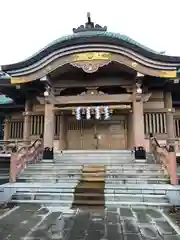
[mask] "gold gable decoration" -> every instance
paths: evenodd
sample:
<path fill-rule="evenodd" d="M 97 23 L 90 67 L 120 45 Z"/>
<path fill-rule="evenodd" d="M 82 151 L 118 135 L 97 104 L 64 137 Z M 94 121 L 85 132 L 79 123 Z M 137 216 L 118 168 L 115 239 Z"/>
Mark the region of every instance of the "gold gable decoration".
<path fill-rule="evenodd" d="M 161 71 L 160 76 L 160 77 L 167 78 L 175 78 L 177 75 L 176 70 L 163 70 L 165 71 Z"/>
<path fill-rule="evenodd" d="M 72 58 L 70 64 L 75 67 L 80 68 L 85 72 L 89 73 L 93 73 L 97 71 L 101 67 L 108 65 L 111 61 L 112 56 L 111 53 L 105 52 L 84 52 L 86 53 L 81 53 L 72 55 Z"/>
<path fill-rule="evenodd" d="M 86 52 L 84 53 L 74 54 L 73 53 L 71 62 L 87 61 L 100 60 L 111 60 L 112 58 L 112 54 L 108 52 Z"/>
<path fill-rule="evenodd" d="M 24 79 L 23 77 L 11 77 L 11 84 L 18 84 L 30 82 L 31 80 Z"/>

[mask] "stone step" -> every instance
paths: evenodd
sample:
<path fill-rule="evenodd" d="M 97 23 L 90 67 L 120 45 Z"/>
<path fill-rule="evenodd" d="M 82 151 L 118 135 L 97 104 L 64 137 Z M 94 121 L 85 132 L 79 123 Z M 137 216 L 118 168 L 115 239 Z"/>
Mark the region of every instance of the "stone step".
<path fill-rule="evenodd" d="M 71 154 L 69 155 L 78 154 L 95 154 L 93 153 L 104 154 L 102 153 L 107 154 L 131 154 L 132 150 L 131 149 L 127 150 L 129 149 L 121 150 L 116 150 L 106 149 L 102 150 L 101 148 L 101 150 L 97 149 L 98 150 L 93 149 L 91 150 L 66 150 L 60 151 L 56 150 L 55 154 L 67 154 L 65 155 Z"/>
<path fill-rule="evenodd" d="M 0 168 L 0 174 L 7 173 L 9 172 L 9 168 Z"/>
<path fill-rule="evenodd" d="M 53 169 L 68 170 L 81 170 L 83 165 L 77 164 L 73 165 L 75 164 L 70 165 L 64 164 L 60 165 L 62 164 L 52 163 L 39 162 L 35 164 L 29 164 L 27 169 L 33 169 L 38 171 L 39 170 L 44 170 L 42 169 L 49 170 L 50 172 L 51 168 L 53 171 Z"/>
<path fill-rule="evenodd" d="M 105 177 L 107 178 L 83 178 L 84 180 L 89 181 L 104 181 L 104 179 L 107 184 L 109 183 L 114 184 L 132 184 L 145 183 L 149 184 L 164 183 L 169 183 L 169 179 L 165 178 L 150 178 L 146 177 L 142 178 L 128 178 L 124 177 L 120 178 L 109 178 Z M 44 177 L 39 175 L 36 178 L 32 177 L 25 177 L 21 176 L 17 179 L 20 181 L 27 182 L 40 182 L 44 183 L 51 182 L 57 183 L 56 182 L 62 183 L 63 182 L 76 182 L 81 178 L 77 177 L 71 177 L 67 178 L 65 177 L 61 178 L 55 177 L 49 176 L 51 177 L 45 176 Z"/>
<path fill-rule="evenodd" d="M 120 157 L 125 158 L 123 157 L 127 158 L 132 157 L 134 158 L 134 154 L 129 153 L 127 154 L 118 154 L 102 153 L 101 154 L 95 153 L 85 153 L 83 154 L 54 154 L 54 157 L 57 158 L 67 158 L 78 157 L 82 158 L 80 157 L 84 158 L 84 156 L 89 157 L 93 157 L 91 158 L 98 157 L 115 157 L 115 158 L 117 157 L 122 158 Z"/>
<path fill-rule="evenodd" d="M 140 170 L 150 170 L 152 171 L 161 169 L 161 165 L 157 164 L 150 164 L 146 163 L 146 164 L 141 163 L 143 164 L 138 163 L 135 163 L 131 164 L 127 164 L 111 165 L 107 165 L 106 168 L 108 170 L 114 170 L 125 169 L 129 170 L 133 169 Z"/>
<path fill-rule="evenodd" d="M 1 173 L 0 176 L 0 178 L 9 177 L 9 173 Z"/>
<path fill-rule="evenodd" d="M 165 196 L 167 192 L 167 190 L 165 189 L 139 189 L 135 188 L 129 189 L 124 189 L 123 187 L 119 189 L 117 188 L 105 188 L 104 190 L 104 194 L 109 194 L 114 195 L 119 194 L 132 195 L 130 194 L 135 195 L 139 194 L 145 196 L 147 195 L 156 196 L 160 195 Z M 32 187 L 19 187 L 15 190 L 18 194 L 23 193 L 30 193 L 34 194 L 36 193 L 40 193 L 45 194 L 43 193 L 56 194 L 70 194 L 74 193 L 74 187 L 70 186 L 71 185 L 67 186 L 67 185 L 63 188 L 64 187 L 60 188 L 61 187 L 55 188 L 51 188 L 45 187 L 47 188 L 39 187 L 41 188 Z M 90 193 L 85 193 L 88 194 L 92 194 Z M 28 184 L 27 186 L 30 184 L 28 182 Z"/>
<path fill-rule="evenodd" d="M 172 206 L 172 204 L 168 202 L 142 202 L 136 201 L 138 202 L 124 201 L 120 201 L 122 202 L 116 201 L 105 201 L 105 204 L 104 201 L 88 201 L 88 203 L 87 205 L 87 201 L 78 201 L 80 202 L 76 202 L 76 204 L 84 206 L 90 206 L 95 205 L 93 206 L 102 205 L 105 207 L 117 207 L 115 208 L 122 206 L 137 206 L 135 207 L 141 206 L 145 207 L 143 206 L 165 207 Z M 65 201 L 63 200 L 29 200 L 11 200 L 8 202 L 12 203 L 21 204 L 19 203 L 40 204 L 45 204 L 50 206 L 57 205 L 61 206 L 62 207 L 71 207 L 73 202 L 70 200 Z"/>
<path fill-rule="evenodd" d="M 76 158 L 78 159 L 71 159 L 67 160 L 67 159 L 62 160 L 58 160 L 58 161 L 55 159 L 54 158 L 55 164 L 65 164 L 63 165 L 68 164 L 66 165 L 73 164 L 71 165 L 80 164 L 80 165 L 87 164 L 96 164 L 98 162 L 99 164 L 106 165 L 113 164 L 111 165 L 115 164 L 117 165 L 119 164 L 123 164 L 130 163 L 128 164 L 136 163 L 137 161 L 135 162 L 134 159 L 110 159 L 112 158 L 107 159 L 103 158 L 103 159 L 98 158 L 94 159 L 90 159 L 86 158 L 87 159 L 81 158 L 83 159 L 79 158 Z M 143 161 L 139 162 L 140 163 L 145 163 L 148 161 L 145 161 L 141 162 Z"/>
<path fill-rule="evenodd" d="M 105 183 L 108 184 L 163 184 L 167 183 L 167 184 L 169 183 L 169 179 L 163 178 L 143 178 L 145 179 L 139 178 L 140 179 L 136 178 L 128 178 L 130 179 L 126 178 L 124 179 L 120 178 L 122 179 L 105 179 Z"/>
<path fill-rule="evenodd" d="M 22 179 L 20 178 L 26 179 L 24 178 L 31 179 L 42 179 L 46 178 L 53 179 L 78 179 L 81 177 L 101 177 L 99 178 L 103 177 L 107 180 L 111 180 L 116 181 L 116 180 L 133 179 L 148 179 L 169 179 L 169 178 L 161 174 L 151 174 L 153 175 L 142 174 L 134 174 L 135 175 L 129 174 L 124 173 L 126 174 L 121 173 L 115 174 L 108 174 L 108 173 L 104 175 L 105 174 L 85 174 L 87 173 L 81 174 L 42 174 L 33 174 L 24 172 L 24 173 L 21 174 L 18 179 Z"/>
<path fill-rule="evenodd" d="M 79 181 L 79 179 L 65 179 L 49 178 L 38 178 L 34 179 L 28 178 L 30 179 L 25 178 L 21 178 L 17 180 L 17 182 L 22 183 L 38 183 L 36 184 L 40 183 L 45 184 L 49 183 L 56 184 L 54 183 L 65 184 L 63 183 L 71 184 L 75 184 L 77 185 Z"/>
<path fill-rule="evenodd" d="M 164 170 L 161 168 L 154 169 L 136 168 L 120 168 L 115 169 L 107 167 L 105 167 L 105 170 L 89 170 L 85 170 L 85 173 L 96 172 L 100 172 L 102 173 L 103 171 L 107 174 L 112 174 L 116 175 L 121 174 L 125 174 L 129 175 L 134 174 L 142 174 L 147 175 L 147 174 L 151 175 L 155 175 L 164 174 Z M 37 167 L 33 168 L 28 166 L 28 167 L 21 172 L 21 173 L 25 173 L 30 174 L 30 173 L 35 174 L 73 174 L 79 174 L 83 172 L 83 167 L 79 169 L 68 169 L 70 168 L 65 169 L 58 167 L 60 168 L 35 168 Z"/>
<path fill-rule="evenodd" d="M 143 175 L 150 176 L 158 176 L 163 175 L 165 174 L 163 170 L 161 169 L 154 170 L 150 170 L 142 169 L 144 170 L 132 169 L 121 169 L 113 170 L 115 169 L 109 170 L 107 169 L 103 171 L 84 171 L 80 169 L 81 170 L 72 170 L 66 169 L 68 170 L 62 169 L 50 169 L 48 172 L 48 169 L 39 169 L 39 170 L 31 168 L 32 169 L 28 168 L 21 172 L 21 174 L 25 174 L 29 175 L 32 174 L 33 176 L 36 175 L 57 175 L 61 176 L 62 175 L 79 175 L 83 173 L 87 175 L 91 174 L 92 173 L 95 175 L 97 173 L 108 175 L 116 176 L 121 175 L 127 175 L 127 177 L 133 175 L 138 175 L 145 176 Z"/>
<path fill-rule="evenodd" d="M 116 171 L 118 172 L 112 171 L 104 171 L 90 172 L 79 171 L 75 172 L 65 171 L 56 171 L 58 170 L 50 171 L 40 171 L 26 170 L 20 174 L 24 177 L 27 176 L 27 177 L 32 176 L 40 176 L 38 175 L 45 176 L 56 176 L 60 178 L 65 176 L 69 177 L 74 176 L 78 176 L 80 177 L 83 173 L 83 176 L 104 176 L 104 172 L 106 177 L 125 177 L 129 178 L 133 176 L 137 176 L 141 175 L 141 177 L 148 176 L 153 176 L 157 177 L 162 176 L 163 178 L 164 174 L 163 171 L 156 171 L 152 172 L 148 171 Z"/>
<path fill-rule="evenodd" d="M 158 164 L 140 163 L 134 163 L 136 162 L 130 163 L 126 163 L 127 162 L 123 163 L 109 163 L 108 165 L 104 164 L 107 170 L 108 169 L 119 169 L 123 168 L 132 169 L 160 169 L 161 167 L 162 166 Z M 32 169 L 30 168 L 37 169 L 42 169 L 53 168 L 70 169 L 80 169 L 82 168 L 84 164 L 76 163 L 73 162 L 72 164 L 64 163 L 57 163 L 59 162 L 51 163 L 46 163 L 42 161 L 35 164 L 30 164 L 28 165 L 28 169 Z"/>
<path fill-rule="evenodd" d="M 28 191 L 28 188 L 25 192 L 25 188 L 24 191 L 16 191 L 15 195 L 18 196 L 34 196 L 34 195 L 38 196 L 42 196 L 55 197 L 59 197 L 63 199 L 64 198 L 69 197 L 73 197 L 74 195 L 74 193 L 72 192 L 60 192 L 56 190 L 56 192 L 44 190 L 39 192 L 40 191 Z M 121 193 L 113 193 L 115 194 L 108 193 L 104 193 L 106 197 L 112 197 L 110 198 L 118 197 L 116 198 L 130 197 L 147 198 L 153 198 L 157 199 L 162 198 L 166 198 L 165 194 L 156 194 L 158 195 L 150 194 L 139 194 L 125 193 L 127 194 Z M 88 197 L 101 196 L 104 194 L 94 193 L 76 193 L 77 196 L 84 197 L 82 196 Z"/>
<path fill-rule="evenodd" d="M 30 176 L 30 175 L 34 176 L 39 175 L 45 175 L 52 176 L 57 175 L 59 176 L 68 175 L 66 176 L 71 175 L 81 175 L 81 169 L 80 171 L 76 171 L 62 170 L 61 169 L 59 170 L 55 169 L 50 171 L 47 170 L 47 171 L 43 169 L 43 170 L 36 171 L 35 169 L 35 171 L 32 169 L 28 169 L 24 170 L 21 174 L 21 176 L 26 176 L 24 175 Z"/>
<path fill-rule="evenodd" d="M 128 161 L 132 161 L 136 158 L 132 157 L 122 156 L 89 156 L 83 155 L 81 156 L 62 156 L 64 157 L 54 156 L 54 158 L 55 160 L 60 162 L 65 161 L 70 161 L 81 160 L 85 161 L 85 162 L 89 160 L 92 161 L 96 161 L 96 163 L 98 158 L 98 162 L 104 160 L 121 161 L 125 160 Z"/>
<path fill-rule="evenodd" d="M 28 170 L 24 170 L 26 171 L 21 172 L 20 177 L 26 178 L 24 177 L 30 177 L 35 178 L 41 176 L 45 177 L 45 176 L 49 177 L 64 178 L 64 177 L 68 178 L 75 177 L 79 177 L 79 179 L 82 175 L 83 173 L 83 176 L 104 176 L 108 178 L 119 178 L 123 177 L 132 178 L 132 177 L 136 178 L 141 176 L 141 178 L 147 177 L 158 178 L 164 178 L 169 176 L 165 175 L 163 171 L 140 171 L 126 171 L 128 170 L 120 171 L 116 171 L 118 172 L 112 171 L 98 172 L 85 172 L 77 171 L 79 172 L 63 171 L 56 171 L 58 170 L 50 171 L 44 171 L 44 170 L 37 172 L 39 171 Z M 5 176 L 7 175 L 3 175 L 1 176 Z"/>
<path fill-rule="evenodd" d="M 87 154 L 83 154 L 85 155 L 54 155 L 54 159 L 60 160 L 64 160 L 79 159 L 85 159 L 83 158 L 92 159 L 119 159 L 135 159 L 134 155 L 108 155 L 110 154 L 102 155 L 104 154 L 98 155 L 94 154 L 93 156 L 93 154 L 89 155 Z"/>
<path fill-rule="evenodd" d="M 133 154 L 99 154 L 93 153 L 95 154 L 67 154 L 69 155 L 65 154 L 54 154 L 54 159 L 60 160 L 64 160 L 64 159 L 68 160 L 75 159 L 85 159 L 83 158 L 92 159 L 98 159 L 96 158 L 101 159 L 135 159 L 135 155 Z M 151 160 L 152 162 L 153 158 L 154 157 L 146 156 L 146 158 Z"/>
<path fill-rule="evenodd" d="M 173 186 L 170 184 L 120 184 L 116 184 L 112 183 L 110 184 L 106 184 L 105 187 L 105 191 L 116 192 L 118 193 L 119 191 L 122 192 L 122 191 L 129 192 L 133 191 L 137 193 L 156 193 L 154 194 L 159 193 L 163 194 L 169 191 L 170 192 L 180 193 L 180 189 L 179 185 L 175 186 Z M 1 188 L 5 188 L 10 189 L 12 188 L 17 190 L 17 191 L 25 189 L 30 191 L 39 191 L 43 190 L 48 191 L 51 189 L 53 191 L 59 190 L 67 192 L 67 190 L 76 187 L 77 183 L 78 182 L 70 183 L 65 182 L 63 183 L 50 183 L 50 182 L 45 184 L 40 182 L 35 182 L 37 183 L 31 182 L 28 183 L 24 182 L 18 182 L 14 183 L 8 183 L 1 185 Z"/>
<path fill-rule="evenodd" d="M 85 193 L 80 193 L 76 194 L 76 198 L 78 198 L 81 200 L 85 199 L 92 200 L 96 200 L 100 199 L 105 198 L 105 201 L 115 201 L 122 202 L 126 201 L 133 202 L 137 201 L 144 202 L 155 202 L 157 201 L 166 203 L 169 202 L 165 195 L 156 195 L 130 194 L 111 194 Z M 42 193 L 36 192 L 17 192 L 12 196 L 12 200 L 43 200 L 65 200 L 63 201 L 69 200 L 73 200 L 74 198 L 74 193 L 52 193 L 46 192 Z"/>
<path fill-rule="evenodd" d="M 131 175 L 135 174 L 144 175 L 162 175 L 160 174 L 164 175 L 164 171 L 161 169 L 147 170 L 149 169 L 127 169 L 121 168 L 123 169 L 109 169 L 111 170 L 106 169 L 106 174 L 111 174 L 115 175 L 122 174 Z"/>

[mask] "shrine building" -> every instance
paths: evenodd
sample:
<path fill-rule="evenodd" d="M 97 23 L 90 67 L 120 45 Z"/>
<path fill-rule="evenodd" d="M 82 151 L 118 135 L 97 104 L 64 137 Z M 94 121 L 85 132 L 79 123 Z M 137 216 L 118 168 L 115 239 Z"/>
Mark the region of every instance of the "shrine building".
<path fill-rule="evenodd" d="M 86 24 L 73 29 L 73 34 L 61 37 L 27 59 L 17 63 L 1 66 L 0 71 L 0 136 L 2 140 L 19 140 L 32 141 L 43 135 L 44 147 L 52 147 L 56 150 L 123 149 L 131 148 L 135 146 L 143 146 L 148 149 L 150 133 L 155 134 L 158 139 L 171 140 L 180 136 L 180 57 L 168 56 L 159 52 L 156 52 L 126 36 L 118 33 L 109 32 L 107 28 L 94 23 L 88 14 L 88 20 Z"/>

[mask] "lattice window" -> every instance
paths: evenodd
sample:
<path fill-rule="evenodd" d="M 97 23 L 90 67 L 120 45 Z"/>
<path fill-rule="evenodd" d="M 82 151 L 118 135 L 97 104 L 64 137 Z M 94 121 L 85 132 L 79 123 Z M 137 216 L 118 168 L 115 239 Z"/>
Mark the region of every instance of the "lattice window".
<path fill-rule="evenodd" d="M 180 137 L 180 119 L 174 119 L 174 123 L 175 133 L 175 137 Z"/>
<path fill-rule="evenodd" d="M 145 113 L 144 116 L 144 128 L 145 134 L 153 133 L 154 134 L 165 134 L 166 132 L 166 114 L 164 113 Z"/>
<path fill-rule="evenodd" d="M 44 115 L 32 115 L 30 119 L 31 126 L 30 127 L 30 134 L 33 135 L 39 136 L 39 135 L 43 134 L 44 130 Z"/>
<path fill-rule="evenodd" d="M 55 130 L 55 135 L 59 135 L 60 129 L 60 117 L 62 116 L 58 115 L 55 115 L 55 125 L 54 132 Z"/>
<path fill-rule="evenodd" d="M 23 120 L 13 120 L 9 122 L 9 138 L 12 139 L 22 139 L 23 137 L 23 128 L 24 124 Z"/>

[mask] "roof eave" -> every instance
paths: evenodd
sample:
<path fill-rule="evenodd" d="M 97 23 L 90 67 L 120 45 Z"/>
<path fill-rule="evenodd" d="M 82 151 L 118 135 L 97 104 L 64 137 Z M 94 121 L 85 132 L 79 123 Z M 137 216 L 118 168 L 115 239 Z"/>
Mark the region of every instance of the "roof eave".
<path fill-rule="evenodd" d="M 175 63 L 180 65 L 180 57 L 163 55 L 158 53 L 153 52 L 149 49 L 147 49 L 143 48 L 143 44 L 141 47 L 132 42 L 134 41 L 129 42 L 121 39 L 118 39 L 118 37 L 114 37 L 117 35 L 107 36 L 109 35 L 102 35 L 102 32 L 101 35 L 87 35 L 86 37 L 86 34 L 80 35 L 76 34 L 65 37 L 55 41 L 28 59 L 17 63 L 7 65 L 3 65 L 2 68 L 3 71 L 10 71 L 19 69 L 30 66 L 31 65 L 42 59 L 58 49 L 62 49 L 66 47 L 69 47 L 74 45 L 92 43 L 107 43 L 112 44 L 118 46 L 122 46 L 132 50 L 137 53 L 139 53 L 144 56 L 146 56 L 151 59 L 161 61 L 167 63 Z"/>

